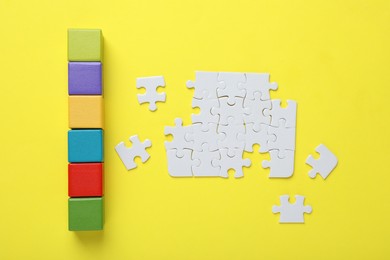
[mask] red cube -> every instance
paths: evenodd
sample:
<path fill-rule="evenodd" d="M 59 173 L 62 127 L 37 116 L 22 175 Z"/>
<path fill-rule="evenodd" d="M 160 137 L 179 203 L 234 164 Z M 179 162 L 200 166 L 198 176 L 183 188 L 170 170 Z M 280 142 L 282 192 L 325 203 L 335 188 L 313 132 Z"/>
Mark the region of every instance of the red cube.
<path fill-rule="evenodd" d="M 68 166 L 68 197 L 97 197 L 103 196 L 103 163 L 69 163 Z"/>

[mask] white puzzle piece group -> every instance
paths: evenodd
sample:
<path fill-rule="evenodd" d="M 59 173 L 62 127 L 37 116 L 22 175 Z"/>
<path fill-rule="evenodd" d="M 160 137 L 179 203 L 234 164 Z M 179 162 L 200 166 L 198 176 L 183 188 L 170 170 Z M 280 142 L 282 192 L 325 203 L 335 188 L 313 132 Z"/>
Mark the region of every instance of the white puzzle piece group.
<path fill-rule="evenodd" d="M 149 159 L 150 155 L 147 153 L 146 148 L 151 147 L 152 144 L 150 140 L 146 139 L 144 142 L 140 142 L 140 141 L 137 135 L 133 135 L 129 139 L 132 144 L 133 145 L 129 148 L 126 147 L 124 142 L 120 142 L 119 144 L 115 146 L 115 149 L 120 158 L 128 171 L 137 167 L 137 165 L 134 161 L 135 156 L 136 157 L 140 157 L 143 163 L 144 163 Z"/>
<path fill-rule="evenodd" d="M 154 111 L 157 109 L 156 102 L 165 102 L 166 98 L 166 93 L 158 93 L 157 90 L 158 87 L 165 87 L 165 81 L 163 77 L 161 76 L 152 76 L 154 77 L 149 77 L 137 78 L 136 83 L 136 87 L 137 89 L 141 88 L 145 88 L 146 91 L 145 94 L 139 94 L 137 95 L 139 104 L 145 103 L 149 103 L 149 109 L 150 111 Z"/>
<path fill-rule="evenodd" d="M 249 159 L 242 159 L 244 151 L 253 152 L 253 145 L 258 143 L 260 153 L 271 152 L 271 161 L 267 161 L 262 164 L 264 168 L 270 168 L 270 178 L 288 178 L 293 174 L 294 168 L 295 135 L 296 119 L 296 102 L 289 100 L 286 108 L 281 107 L 281 100 L 270 100 L 270 90 L 277 90 L 277 84 L 269 82 L 270 74 L 262 73 L 212 72 L 196 72 L 196 81 L 187 81 L 187 88 L 195 88 L 192 106 L 200 108 L 200 113 L 192 115 L 192 125 L 182 126 L 182 119 L 175 119 L 175 127 L 166 126 L 164 135 L 173 134 L 173 142 L 166 142 L 165 147 L 167 151 L 169 174 L 174 177 L 178 177 L 178 168 L 183 169 L 180 177 L 199 176 L 213 176 L 228 177 L 227 170 L 234 169 L 236 179 L 243 176 L 242 167 L 247 167 L 251 164 Z M 174 154 L 171 150 L 175 151 L 177 158 L 169 158 Z M 188 151 L 191 151 L 192 162 L 189 160 Z M 190 175 L 188 165 L 191 165 L 192 173 Z M 185 170 L 180 166 L 186 164 Z"/>

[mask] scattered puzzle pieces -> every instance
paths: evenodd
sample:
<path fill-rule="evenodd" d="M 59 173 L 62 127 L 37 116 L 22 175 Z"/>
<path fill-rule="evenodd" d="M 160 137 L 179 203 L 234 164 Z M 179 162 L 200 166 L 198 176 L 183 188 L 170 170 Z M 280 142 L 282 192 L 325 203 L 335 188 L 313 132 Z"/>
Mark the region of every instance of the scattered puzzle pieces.
<path fill-rule="evenodd" d="M 139 94 L 137 95 L 138 99 L 138 102 L 141 104 L 145 103 L 149 103 L 149 109 L 150 111 L 154 111 L 157 109 L 156 102 L 165 102 L 166 98 L 166 93 L 158 93 L 157 90 L 158 87 L 165 87 L 165 82 L 163 77 L 161 76 L 155 76 L 153 77 L 149 77 L 137 78 L 136 85 L 137 89 L 141 88 L 145 88 L 146 91 L 145 94 Z"/>
<path fill-rule="evenodd" d="M 289 201 L 289 195 L 281 195 L 280 198 L 281 205 L 279 206 L 274 206 L 272 207 L 272 211 L 275 215 L 275 213 L 280 213 L 280 218 L 279 223 L 304 223 L 304 213 L 311 213 L 312 211 L 312 207 L 310 206 L 304 206 L 304 201 L 305 197 L 300 195 L 295 195 L 295 203 L 293 204 L 292 205 Z"/>
<path fill-rule="evenodd" d="M 152 144 L 150 140 L 146 139 L 145 141 L 141 143 L 138 137 L 138 135 L 134 135 L 129 138 L 129 139 L 132 143 L 132 145 L 129 149 L 125 146 L 124 142 L 120 142 L 115 148 L 116 151 L 125 166 L 128 171 L 137 167 L 137 165 L 134 161 L 135 156 L 136 157 L 140 157 L 143 163 L 144 163 L 149 159 L 150 155 L 147 153 L 146 148 L 151 147 Z"/>
<path fill-rule="evenodd" d="M 337 165 L 338 161 L 337 157 L 336 157 L 325 145 L 321 144 L 314 150 L 320 154 L 320 158 L 316 160 L 312 155 L 311 156 L 310 154 L 306 160 L 306 164 L 307 164 L 313 167 L 313 169 L 309 171 L 309 175 L 311 178 L 315 178 L 317 174 L 320 174 L 323 179 L 326 179 L 333 170 Z"/>

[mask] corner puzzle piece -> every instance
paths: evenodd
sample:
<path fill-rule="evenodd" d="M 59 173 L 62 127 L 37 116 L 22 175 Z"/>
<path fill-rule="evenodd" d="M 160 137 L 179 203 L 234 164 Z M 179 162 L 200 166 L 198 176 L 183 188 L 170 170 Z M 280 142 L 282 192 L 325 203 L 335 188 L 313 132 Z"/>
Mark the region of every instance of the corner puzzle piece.
<path fill-rule="evenodd" d="M 260 131 L 260 125 L 263 124 L 270 125 L 271 120 L 271 116 L 269 114 L 268 116 L 264 115 L 263 111 L 266 109 L 271 109 L 271 101 L 269 100 L 261 100 L 261 93 L 257 92 L 255 93 L 254 94 L 254 99 L 245 98 L 243 106 L 247 109 L 249 113 L 244 115 L 244 120 L 245 124 L 252 123 L 255 131 Z"/>
<path fill-rule="evenodd" d="M 209 72 L 197 71 L 196 74 L 196 80 L 194 81 L 188 80 L 186 84 L 187 88 L 195 88 L 194 97 L 194 98 L 199 99 L 217 99 L 217 88 L 219 87 L 218 76 L 218 72 Z"/>
<path fill-rule="evenodd" d="M 271 90 L 275 90 L 279 89 L 277 83 L 272 82 L 272 83 L 269 82 L 270 74 L 266 73 L 245 73 L 246 77 L 246 82 L 244 83 L 239 84 L 239 88 L 241 89 L 245 89 L 246 91 L 246 99 L 250 99 L 251 100 L 255 98 L 255 93 L 259 93 L 261 97 L 261 100 L 270 100 L 270 95 L 269 91 Z"/>
<path fill-rule="evenodd" d="M 219 139 L 217 135 L 217 124 L 209 123 L 207 129 L 208 127 L 208 131 L 204 131 L 202 130 L 203 126 L 202 124 L 193 124 L 192 127 L 192 132 L 186 134 L 185 137 L 186 140 L 193 142 L 193 149 L 197 151 L 202 151 L 202 145 L 206 142 L 209 146 L 210 151 L 214 151 L 218 150 L 218 141 Z"/>
<path fill-rule="evenodd" d="M 271 117 L 271 126 L 275 126 L 276 127 L 280 126 L 280 121 L 283 120 L 286 122 L 285 125 L 288 128 L 296 127 L 296 117 L 297 105 L 296 101 L 291 100 L 287 100 L 288 105 L 285 109 L 280 106 L 281 104 L 281 100 L 279 99 L 274 99 L 276 100 L 272 100 L 272 104 L 271 109 L 268 109 L 264 110 L 264 115 L 268 116 L 269 114 Z"/>
<path fill-rule="evenodd" d="M 243 107 L 243 98 L 235 97 L 234 100 L 235 100 L 234 105 L 229 105 L 228 102 L 228 97 L 224 97 L 219 99 L 220 104 L 220 108 L 214 107 L 211 110 L 211 114 L 215 115 L 219 113 L 219 124 L 224 125 L 228 125 L 229 121 L 228 121 L 230 117 L 234 119 L 232 122 L 235 124 L 243 124 L 244 122 L 244 116 L 245 114 L 249 114 L 249 109 Z"/>
<path fill-rule="evenodd" d="M 214 107 L 219 107 L 219 103 L 218 99 L 203 99 L 201 100 L 193 98 L 192 102 L 192 106 L 193 108 L 197 107 L 201 110 L 199 114 L 192 114 L 192 123 L 201 123 L 202 125 L 202 130 L 204 131 L 208 131 L 209 129 L 208 130 L 209 123 L 213 123 L 217 124 L 219 121 L 219 115 L 215 115 L 211 114 L 211 109 Z"/>
<path fill-rule="evenodd" d="M 228 156 L 228 150 L 226 149 L 220 149 L 219 152 L 220 150 L 221 159 L 218 161 L 213 160 L 213 166 L 220 166 L 221 168 L 220 176 L 226 178 L 228 178 L 228 170 L 230 169 L 234 169 L 235 173 L 234 177 L 237 178 L 243 177 L 243 174 L 242 167 L 249 167 L 251 164 L 251 160 L 248 158 L 244 159 L 242 158 L 243 150 L 244 149 L 235 149 L 234 152 L 234 156 L 232 157 Z"/>
<path fill-rule="evenodd" d="M 306 160 L 306 163 L 314 168 L 310 172 L 309 170 L 309 175 L 311 178 L 315 178 L 317 174 L 317 173 L 321 175 L 323 179 L 326 179 L 336 166 L 338 162 L 337 158 L 325 145 L 321 144 L 317 147 L 316 147 L 315 151 L 320 154 L 320 158 L 316 160 L 310 154 Z"/>
<path fill-rule="evenodd" d="M 272 208 L 272 212 L 275 214 L 276 213 L 280 213 L 280 218 L 279 223 L 304 223 L 304 213 L 311 213 L 312 211 L 312 207 L 310 206 L 304 206 L 304 201 L 305 197 L 300 195 L 295 195 L 296 202 L 292 205 L 289 201 L 289 195 L 281 195 L 280 198 L 281 205 L 279 206 L 275 206 L 275 204 Z"/>
<path fill-rule="evenodd" d="M 202 146 L 202 151 L 194 151 L 193 154 L 193 160 L 197 160 L 201 163 L 192 167 L 193 175 L 196 177 L 219 177 L 220 175 L 220 167 L 217 167 L 213 166 L 212 162 L 220 160 L 220 154 L 218 150 L 214 151 L 210 150 L 208 145 L 209 144 L 205 143 Z"/>
<path fill-rule="evenodd" d="M 218 97 L 227 97 L 227 103 L 230 105 L 234 105 L 236 101 L 236 97 L 239 97 L 244 98 L 246 93 L 245 89 L 240 89 L 238 84 L 242 84 L 246 82 L 246 77 L 244 73 L 230 72 L 220 72 L 218 78 L 219 82 L 219 86 L 217 90 L 217 93 Z"/>
<path fill-rule="evenodd" d="M 285 156 L 285 151 L 288 150 L 295 150 L 295 146 L 296 130 L 295 128 L 288 128 L 284 126 L 285 122 L 281 120 L 281 126 L 279 127 L 274 127 L 270 126 L 267 132 L 271 135 L 275 135 L 276 139 L 271 139 L 268 143 L 268 149 L 271 150 L 279 150 L 279 154 L 280 158 Z"/>
<path fill-rule="evenodd" d="M 245 133 L 245 127 L 242 123 L 242 125 L 237 124 L 233 124 L 233 118 L 228 118 L 229 121 L 228 125 L 219 125 L 218 128 L 218 136 L 219 138 L 218 143 L 218 147 L 222 149 L 227 149 L 228 151 L 228 156 L 232 157 L 233 156 L 234 156 L 235 149 L 244 149 L 245 145 L 245 144 L 244 140 L 237 139 L 239 134 L 244 135 Z"/>
<path fill-rule="evenodd" d="M 163 76 L 153 76 L 155 77 L 151 77 L 137 78 L 136 83 L 136 87 L 137 89 L 141 88 L 145 88 L 146 92 L 145 94 L 139 94 L 137 95 L 139 104 L 145 103 L 149 103 L 149 109 L 150 111 L 154 111 L 157 109 L 156 102 L 165 102 L 166 98 L 166 93 L 158 93 L 157 90 L 158 87 L 165 87 L 165 82 Z"/>
<path fill-rule="evenodd" d="M 270 171 L 269 178 L 288 178 L 292 176 L 294 171 L 294 155 L 295 151 L 286 150 L 285 153 L 285 157 L 281 158 L 277 155 L 279 154 L 278 150 L 271 150 L 270 153 L 271 160 L 267 161 L 268 160 L 263 160 L 262 163 L 262 167 L 265 168 L 270 168 Z"/>
<path fill-rule="evenodd" d="M 169 150 L 174 149 L 178 150 L 177 151 L 176 155 L 179 157 L 183 157 L 184 155 L 183 149 L 188 149 L 192 150 L 193 148 L 193 142 L 187 141 L 186 136 L 188 133 L 192 133 L 192 125 L 188 126 L 183 126 L 183 122 L 181 118 L 176 118 L 175 121 L 175 127 L 167 126 L 165 126 L 164 131 L 164 135 L 173 135 L 173 140 L 170 142 L 165 141 L 165 148 Z"/>
<path fill-rule="evenodd" d="M 264 124 L 260 124 L 260 129 L 259 131 L 255 131 L 254 126 L 253 124 L 246 124 L 246 133 L 244 134 L 238 134 L 237 139 L 245 142 L 245 151 L 249 152 L 253 152 L 253 145 L 256 144 L 260 145 L 259 151 L 260 153 L 264 153 L 269 151 L 268 146 L 268 142 L 276 139 L 277 138 L 273 135 L 268 135 L 268 132 L 269 126 Z"/>
<path fill-rule="evenodd" d="M 143 163 L 144 163 L 149 159 L 150 155 L 146 152 L 146 148 L 151 147 L 152 144 L 150 140 L 146 139 L 145 141 L 141 143 L 138 137 L 138 135 L 134 135 L 129 138 L 132 144 L 131 148 L 127 148 L 124 143 L 125 142 L 120 142 L 119 144 L 115 146 L 115 149 L 120 158 L 125 166 L 127 170 L 133 169 L 137 167 L 137 165 L 134 161 L 135 156 L 136 157 L 140 157 Z"/>
<path fill-rule="evenodd" d="M 199 160 L 193 160 L 192 157 L 192 151 L 187 149 L 182 150 L 183 155 L 182 157 L 178 157 L 176 156 L 177 152 L 176 148 L 171 150 L 167 150 L 168 171 L 169 175 L 173 177 L 191 177 L 193 176 L 192 169 L 193 166 L 199 165 Z"/>

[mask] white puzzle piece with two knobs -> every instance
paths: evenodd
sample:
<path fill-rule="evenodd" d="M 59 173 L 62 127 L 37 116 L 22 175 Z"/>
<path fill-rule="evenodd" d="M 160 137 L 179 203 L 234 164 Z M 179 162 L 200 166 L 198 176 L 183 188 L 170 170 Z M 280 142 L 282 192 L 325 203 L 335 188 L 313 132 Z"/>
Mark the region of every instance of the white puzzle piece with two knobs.
<path fill-rule="evenodd" d="M 127 170 L 133 169 L 137 167 L 137 165 L 134 161 L 135 156 L 136 157 L 140 157 L 143 163 L 144 163 L 149 159 L 150 155 L 147 153 L 146 148 L 151 147 L 152 144 L 150 140 L 146 139 L 144 142 L 140 142 L 138 135 L 134 135 L 129 138 L 132 144 L 132 146 L 128 148 L 126 147 L 124 142 L 120 142 L 115 148 L 116 151 L 125 166 Z"/>
<path fill-rule="evenodd" d="M 279 223 L 304 223 L 304 213 L 311 213 L 312 211 L 312 207 L 310 206 L 306 206 L 304 205 L 304 201 L 305 197 L 300 195 L 295 195 L 295 203 L 290 203 L 289 200 L 289 195 L 284 195 L 280 196 L 280 206 L 273 205 L 272 210 L 273 214 L 280 213 L 280 218 Z"/>
<path fill-rule="evenodd" d="M 337 157 L 325 146 L 326 145 L 321 144 L 317 147 L 316 147 L 315 151 L 320 154 L 320 158 L 316 160 L 312 155 L 309 155 L 307 159 L 306 160 L 306 164 L 307 164 L 313 167 L 313 169 L 309 172 L 309 176 L 314 179 L 318 173 L 325 180 L 337 165 L 338 161 Z"/>

